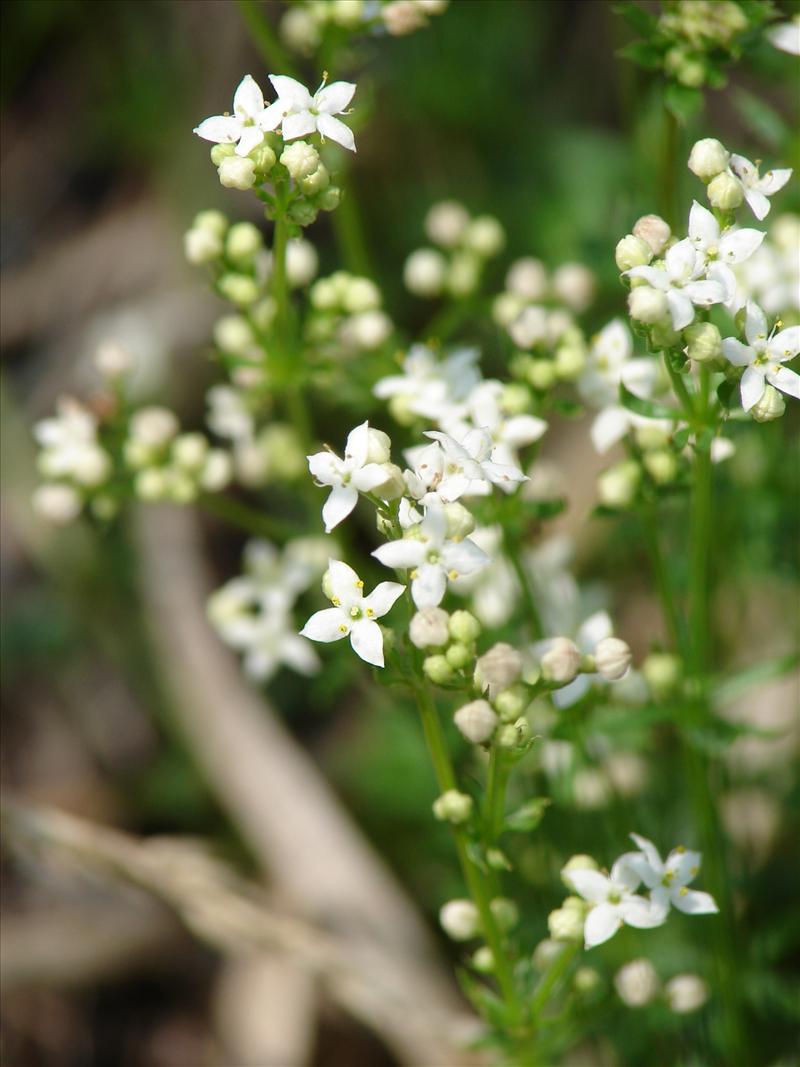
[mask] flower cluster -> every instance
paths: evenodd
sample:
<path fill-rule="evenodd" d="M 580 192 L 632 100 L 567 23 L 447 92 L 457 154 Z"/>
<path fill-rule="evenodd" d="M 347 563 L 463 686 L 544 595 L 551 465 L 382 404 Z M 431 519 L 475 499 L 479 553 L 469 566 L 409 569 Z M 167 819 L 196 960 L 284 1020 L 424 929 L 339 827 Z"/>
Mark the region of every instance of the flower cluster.
<path fill-rule="evenodd" d="M 768 215 L 771 206 L 769 198 L 782 189 L 790 179 L 792 172 L 791 168 L 770 169 L 761 177 L 759 163 L 753 163 L 741 155 L 731 154 L 717 139 L 707 138 L 694 143 L 689 160 L 689 169 L 707 185 L 707 195 L 711 206 L 725 212 L 737 209 L 745 200 L 757 219 L 761 221 Z"/>
<path fill-rule="evenodd" d="M 377 285 L 370 279 L 341 270 L 315 281 L 310 291 L 311 314 L 307 318 L 305 338 L 316 359 L 347 359 L 364 352 L 374 352 L 388 341 L 393 331 L 392 321 L 382 307 L 382 295 Z"/>
<path fill-rule="evenodd" d="M 282 16 L 279 26 L 281 37 L 288 47 L 302 55 L 309 55 L 319 49 L 328 34 L 337 35 L 344 31 L 352 33 L 382 31 L 393 36 L 405 36 L 425 27 L 430 17 L 443 14 L 450 0 L 321 0 L 296 0 Z"/>
<path fill-rule="evenodd" d="M 485 264 L 502 251 L 505 243 L 505 233 L 499 221 L 491 215 L 471 216 L 463 205 L 455 201 L 443 201 L 432 206 L 426 216 L 424 225 L 426 234 L 435 247 L 423 247 L 412 252 L 405 262 L 403 274 L 404 281 L 409 291 L 420 297 L 435 298 L 445 293 L 454 298 L 466 298 L 477 290 Z"/>
<path fill-rule="evenodd" d="M 110 454 L 101 444 L 98 438 L 98 417 L 79 401 L 68 396 L 58 401 L 56 415 L 42 420 L 34 426 L 34 436 L 40 447 L 37 466 L 45 481 L 34 493 L 34 506 L 38 513 L 49 521 L 59 524 L 69 523 L 77 517 L 87 502 L 100 503 L 105 499 L 103 489 L 114 469 Z"/>

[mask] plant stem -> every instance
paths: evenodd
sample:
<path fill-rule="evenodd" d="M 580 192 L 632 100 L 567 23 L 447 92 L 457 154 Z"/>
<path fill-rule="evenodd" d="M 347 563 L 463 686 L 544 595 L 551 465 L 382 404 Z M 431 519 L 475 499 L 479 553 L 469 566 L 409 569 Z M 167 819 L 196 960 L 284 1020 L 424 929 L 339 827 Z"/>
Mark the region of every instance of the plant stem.
<path fill-rule="evenodd" d="M 293 62 L 281 43 L 268 17 L 263 13 L 255 0 L 237 0 L 237 6 L 253 43 L 268 66 L 272 68 L 273 72 L 297 77 Z"/>
<path fill-rule="evenodd" d="M 541 640 L 545 637 L 542 621 L 535 600 L 529 576 L 520 558 L 517 546 L 507 545 L 506 555 L 514 570 L 519 582 L 526 612 L 526 617 L 532 637 L 536 640 Z"/>
<path fill-rule="evenodd" d="M 262 513 L 232 498 L 218 494 L 203 494 L 197 500 L 198 506 L 208 513 L 250 534 L 271 539 L 286 540 L 299 534 L 300 529 L 280 519 Z"/>
<path fill-rule="evenodd" d="M 501 833 L 505 806 L 506 788 L 511 769 L 506 753 L 501 749 L 493 747 L 491 751 L 487 776 L 484 817 L 485 833 L 487 844 L 493 843 Z"/>
<path fill-rule="evenodd" d="M 649 556 L 668 630 L 674 651 L 678 652 L 685 647 L 685 639 L 683 624 L 672 590 L 662 548 L 655 506 L 651 503 L 645 503 L 640 511 Z"/>
<path fill-rule="evenodd" d="M 503 945 L 503 938 L 490 906 L 490 894 L 478 868 L 471 859 L 468 852 L 468 839 L 464 830 L 457 826 L 451 826 L 462 871 L 471 897 L 478 911 L 486 940 L 493 956 L 496 977 L 509 1012 L 515 1024 L 520 1024 L 522 1017 L 522 1009 L 518 999 L 510 960 Z M 436 708 L 427 687 L 415 679 L 414 690 L 426 740 L 433 763 L 439 787 L 442 792 L 456 788 L 456 778 Z"/>

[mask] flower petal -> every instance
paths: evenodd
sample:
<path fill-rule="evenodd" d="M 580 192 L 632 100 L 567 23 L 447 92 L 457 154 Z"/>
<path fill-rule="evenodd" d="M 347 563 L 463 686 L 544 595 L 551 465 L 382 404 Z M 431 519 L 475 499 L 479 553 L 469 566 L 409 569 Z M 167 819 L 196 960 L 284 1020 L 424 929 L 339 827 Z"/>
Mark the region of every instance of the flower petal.
<path fill-rule="evenodd" d="M 765 373 L 762 369 L 749 365 L 745 370 L 741 380 L 740 387 L 743 410 L 748 411 L 761 399 L 766 387 Z"/>
<path fill-rule="evenodd" d="M 357 603 L 361 602 L 363 595 L 363 585 L 357 573 L 348 565 L 340 560 L 329 559 L 328 574 L 331 594 L 340 602 L 340 610 L 346 611 Z"/>
<path fill-rule="evenodd" d="M 309 110 L 313 105 L 313 99 L 305 86 L 297 80 L 285 75 L 269 75 L 269 79 L 280 99 L 281 104 L 297 110 Z"/>
<path fill-rule="evenodd" d="M 692 281 L 684 286 L 682 291 L 696 306 L 708 307 L 714 304 L 724 302 L 726 297 L 725 289 L 719 282 L 711 280 Z"/>
<path fill-rule="evenodd" d="M 322 518 L 325 525 L 325 530 L 328 534 L 353 511 L 358 499 L 358 491 L 351 486 L 334 485 L 322 509 Z"/>
<path fill-rule="evenodd" d="M 623 273 L 630 277 L 640 277 L 645 279 L 652 287 L 665 292 L 670 286 L 670 277 L 665 269 L 651 266 L 641 265 L 632 268 Z"/>
<path fill-rule="evenodd" d="M 705 892 L 684 889 L 671 893 L 671 901 L 677 909 L 687 914 L 713 914 L 718 912 L 719 908 L 711 895 Z"/>
<path fill-rule="evenodd" d="M 676 888 L 687 885 L 697 874 L 700 868 L 702 856 L 699 852 L 683 849 L 675 849 L 668 856 L 665 864 L 666 872 L 672 876 L 671 887 Z"/>
<path fill-rule="evenodd" d="M 774 47 L 789 54 L 800 55 L 800 24 L 793 20 L 780 23 L 770 28 L 765 35 Z"/>
<path fill-rule="evenodd" d="M 712 213 L 694 200 L 690 212 L 688 229 L 689 235 L 695 245 L 704 250 L 718 243 L 720 232 L 719 224 Z"/>
<path fill-rule="evenodd" d="M 484 461 L 481 466 L 484 473 L 488 479 L 506 493 L 512 493 L 518 484 L 529 480 L 528 476 L 516 467 L 491 461 Z"/>
<path fill-rule="evenodd" d="M 791 168 L 780 168 L 767 171 L 763 177 L 758 182 L 756 187 L 758 191 L 768 196 L 773 195 L 786 185 L 790 179 L 793 172 Z"/>
<path fill-rule="evenodd" d="M 236 154 L 240 156 L 246 156 L 264 140 L 264 132 L 256 125 L 244 127 L 239 142 L 236 148 Z"/>
<path fill-rule="evenodd" d="M 756 181 L 758 172 L 756 166 L 749 160 L 745 157 L 734 153 L 730 157 L 730 168 L 736 177 L 740 179 L 746 187 L 750 185 Z"/>
<path fill-rule="evenodd" d="M 264 98 L 260 88 L 251 75 L 247 74 L 243 78 L 235 92 L 233 103 L 234 114 L 241 119 L 247 118 L 254 119 L 264 110 Z"/>
<path fill-rule="evenodd" d="M 764 232 L 750 228 L 745 228 L 726 234 L 719 243 L 719 255 L 723 262 L 737 264 L 747 259 L 756 251 L 763 241 L 765 236 Z"/>
<path fill-rule="evenodd" d="M 325 485 L 337 485 L 341 483 L 342 477 L 342 461 L 337 455 L 327 451 L 323 451 L 307 457 L 310 474 L 315 480 Z"/>
<path fill-rule="evenodd" d="M 364 598 L 363 607 L 365 611 L 372 610 L 376 618 L 384 616 L 403 593 L 406 587 L 400 583 L 392 582 L 381 582 L 368 597 Z"/>
<path fill-rule="evenodd" d="M 629 835 L 652 868 L 659 873 L 659 877 L 663 872 L 663 864 L 659 853 L 656 847 L 651 841 L 636 833 L 630 833 Z"/>
<path fill-rule="evenodd" d="M 287 141 L 308 135 L 317 129 L 317 121 L 310 111 L 304 110 L 287 115 L 283 120 L 281 131 L 284 140 Z"/>
<path fill-rule="evenodd" d="M 300 632 L 300 636 L 308 638 L 314 641 L 328 643 L 339 640 L 349 632 L 349 622 L 345 613 L 339 608 L 328 608 L 317 612 L 310 617 Z"/>
<path fill-rule="evenodd" d="M 771 357 L 781 362 L 791 359 L 800 353 L 800 326 L 791 326 L 777 333 L 767 344 L 767 351 Z"/>
<path fill-rule="evenodd" d="M 370 492 L 387 481 L 387 470 L 385 466 L 379 464 L 371 463 L 352 473 L 350 484 L 360 491 L 365 493 Z"/>
<path fill-rule="evenodd" d="M 352 152 L 356 152 L 354 136 L 350 128 L 344 123 L 328 114 L 320 114 L 317 118 L 316 127 L 322 136 L 334 141 Z"/>
<path fill-rule="evenodd" d="M 756 218 L 760 221 L 764 219 L 769 213 L 771 205 L 767 197 L 757 189 L 745 187 L 744 194 L 746 200 Z"/>
<path fill-rule="evenodd" d="M 266 132 L 276 129 L 282 121 L 287 111 L 287 105 L 278 100 L 266 107 L 256 119 L 257 125 Z"/>
<path fill-rule="evenodd" d="M 510 418 L 505 422 L 502 433 L 503 443 L 514 448 L 519 448 L 539 440 L 548 429 L 548 423 L 543 419 L 529 415 L 518 415 Z"/>
<path fill-rule="evenodd" d="M 207 118 L 192 131 L 202 138 L 215 143 L 233 143 L 237 142 L 242 132 L 243 127 L 239 119 L 232 116 L 224 116 L 220 115 Z"/>
<path fill-rule="evenodd" d="M 279 646 L 280 657 L 283 662 L 297 672 L 306 675 L 314 674 L 320 668 L 320 661 L 310 644 L 300 636 L 293 634 L 288 634 L 283 637 Z"/>
<path fill-rule="evenodd" d="M 418 539 L 400 539 L 388 543 L 373 551 L 372 555 L 385 566 L 394 569 L 405 569 L 420 566 L 425 559 L 426 549 L 424 544 Z"/>
<path fill-rule="evenodd" d="M 568 871 L 565 876 L 566 879 L 583 899 L 591 903 L 598 904 L 606 902 L 612 889 L 609 879 L 599 871 L 588 869 L 577 869 Z"/>
<path fill-rule="evenodd" d="M 654 907 L 651 901 L 639 896 L 632 896 L 624 899 L 620 907 L 624 922 L 633 927 L 641 929 L 648 929 L 661 925 L 667 916 L 663 909 Z"/>
<path fill-rule="evenodd" d="M 754 345 L 759 340 L 765 340 L 768 334 L 768 326 L 766 316 L 763 310 L 754 301 L 748 301 L 746 306 L 745 325 L 745 335 L 750 345 Z"/>
<path fill-rule="evenodd" d="M 472 574 L 490 562 L 489 556 L 470 539 L 467 538 L 460 542 L 449 542 L 444 545 L 441 554 L 442 562 L 450 577 L 450 572 L 455 571 L 457 576 Z"/>
<path fill-rule="evenodd" d="M 585 921 L 584 928 L 585 947 L 589 949 L 607 941 L 622 927 L 622 920 L 617 906 L 606 903 L 600 903 L 590 911 Z"/>
<path fill-rule="evenodd" d="M 682 290 L 670 289 L 666 294 L 668 306 L 673 326 L 676 331 L 680 330 L 687 326 L 693 321 L 695 313 L 692 301 Z"/>
<path fill-rule="evenodd" d="M 670 278 L 675 281 L 686 281 L 693 276 L 697 265 L 698 257 L 697 249 L 688 237 L 667 249 L 665 256 L 665 264 Z"/>
<path fill-rule="evenodd" d="M 610 874 L 611 881 L 623 885 L 631 892 L 637 889 L 642 880 L 641 875 L 637 869 L 636 861 L 642 858 L 639 852 L 630 852 L 622 855 L 616 860 L 611 869 Z"/>
<path fill-rule="evenodd" d="M 343 81 L 338 81 L 330 84 L 316 94 L 315 101 L 317 111 L 325 114 L 334 115 L 342 112 L 350 103 L 356 90 L 356 84 Z"/>
<path fill-rule="evenodd" d="M 625 436 L 631 425 L 630 413 L 621 406 L 612 406 L 604 409 L 597 415 L 591 427 L 590 433 L 593 445 L 598 453 L 603 454 Z"/>
<path fill-rule="evenodd" d="M 736 338 L 724 338 L 721 343 L 723 355 L 733 364 L 737 366 L 748 366 L 755 360 L 757 353 L 750 347 L 745 345 Z"/>
<path fill-rule="evenodd" d="M 365 619 L 360 619 L 352 625 L 350 636 L 351 644 L 353 649 L 362 660 L 378 667 L 384 667 L 383 640 L 383 635 L 379 625 L 373 621 Z"/>
<path fill-rule="evenodd" d="M 418 608 L 423 609 L 438 606 L 443 598 L 446 587 L 446 575 L 443 567 L 439 564 L 424 563 L 417 571 L 417 576 L 413 579 L 411 589 L 414 602 Z"/>
<path fill-rule="evenodd" d="M 786 394 L 794 397 L 800 400 L 800 375 L 786 367 L 780 367 L 775 370 L 769 370 L 766 376 L 767 380 L 776 388 Z"/>

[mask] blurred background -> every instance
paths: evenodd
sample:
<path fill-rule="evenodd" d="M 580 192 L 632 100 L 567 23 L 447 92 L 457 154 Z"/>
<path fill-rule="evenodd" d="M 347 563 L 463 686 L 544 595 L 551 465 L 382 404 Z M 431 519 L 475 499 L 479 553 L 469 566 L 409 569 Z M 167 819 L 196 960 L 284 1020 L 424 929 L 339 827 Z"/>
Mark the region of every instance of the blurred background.
<path fill-rule="evenodd" d="M 252 883 L 267 879 L 276 914 L 319 918 L 340 937 L 350 936 L 337 906 L 350 894 L 367 893 L 376 923 L 396 921 L 414 955 L 432 960 L 427 975 L 443 1012 L 462 1012 L 440 959 L 454 953 L 436 934 L 436 909 L 462 891 L 447 832 L 429 816 L 435 786 L 415 715 L 391 690 L 373 693 L 354 663 L 340 658 L 311 682 L 285 672 L 257 696 L 203 621 L 206 594 L 237 572 L 245 536 L 190 512 L 129 513 L 110 527 L 52 532 L 35 517 L 28 502 L 36 480 L 30 425 L 64 392 L 92 393 L 91 357 L 99 341 L 113 335 L 137 357 L 137 393 L 172 403 L 186 426 L 201 426 L 204 388 L 214 379 L 208 336 L 222 306 L 181 258 L 181 236 L 198 210 L 211 207 L 261 223 L 255 199 L 221 188 L 193 125 L 225 108 L 245 71 L 265 86 L 268 70 L 246 25 L 252 8 L 276 26 L 285 5 L 193 0 L 17 0 L 4 4 L 2 42 L 3 666 L 3 784 L 8 792 L 152 840 L 180 836 L 182 845 L 163 843 L 165 865 L 190 841 L 206 844 Z M 326 272 L 343 265 L 377 278 L 389 313 L 412 337 L 429 312 L 402 287 L 402 262 L 423 241 L 422 220 L 432 202 L 448 197 L 501 219 L 508 246 L 486 284 L 495 293 L 512 258 L 533 254 L 552 267 L 579 259 L 597 275 L 597 297 L 585 321 L 594 330 L 624 308 L 612 249 L 636 217 L 657 207 L 662 105 L 651 80 L 615 54 L 631 37 L 609 3 L 596 0 L 459 0 L 413 36 L 367 38 L 331 77 L 357 79 L 357 157 L 347 184 L 358 211 L 323 217 L 309 232 Z M 189 1067 L 215 1063 L 372 1067 L 416 1060 L 392 1026 L 369 1026 L 369 1010 L 347 1012 L 286 955 L 238 957 L 188 933 L 150 894 L 29 848 L 3 863 L 1 1059 L 9 1067 Z M 741 948 L 753 1064 L 796 1064 L 800 960 L 797 676 L 766 680 L 726 711 L 732 721 L 753 720 L 768 734 L 737 740 L 718 763 L 719 814 L 727 830 L 735 895 L 747 941 Z M 797 644 L 798 421 L 796 411 L 764 427 L 734 427 L 737 454 L 719 474 L 717 582 L 718 661 L 742 667 L 790 652 Z M 546 914 L 561 901 L 556 872 L 570 853 L 590 851 L 608 863 L 634 828 L 669 845 L 684 800 L 674 740 L 667 731 L 617 721 L 612 736 L 639 759 L 639 783 L 607 771 L 605 790 L 563 795 L 517 862 L 513 896 L 533 900 L 521 934 L 532 945 L 546 935 Z M 584 420 L 549 433 L 544 454 L 563 466 L 571 504 L 555 529 L 578 536 L 577 573 L 587 583 L 613 582 L 618 629 L 640 657 L 663 636 L 635 523 L 587 522 L 600 463 L 589 451 Z M 713 135 L 750 158 L 798 168 L 797 60 L 762 44 L 681 133 L 680 203 L 699 193 L 684 163 L 694 138 Z M 660 1009 L 628 1025 L 629 1008 L 608 996 L 583 1022 L 585 1039 L 569 1062 L 577 1064 L 710 1063 L 711 1038 L 704 1013 L 683 1018 Z M 651 936 L 653 956 L 665 973 L 702 969 L 710 946 L 678 924 Z M 607 948 L 608 973 L 632 954 L 624 932 Z M 800 210 L 796 180 L 776 199 L 773 214 Z M 28 825 L 14 832 L 58 854 L 45 828 Z M 219 872 L 200 850 L 197 885 L 217 884 Z M 319 71 L 293 57 L 308 85 Z"/>

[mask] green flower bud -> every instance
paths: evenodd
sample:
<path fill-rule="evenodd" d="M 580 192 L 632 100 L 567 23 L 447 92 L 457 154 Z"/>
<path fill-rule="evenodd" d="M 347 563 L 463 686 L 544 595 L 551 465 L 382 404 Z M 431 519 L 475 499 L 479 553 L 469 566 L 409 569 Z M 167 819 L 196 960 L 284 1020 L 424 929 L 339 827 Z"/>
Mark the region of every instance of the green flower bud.
<path fill-rule="evenodd" d="M 493 702 L 495 708 L 504 722 L 512 722 L 521 716 L 528 704 L 528 693 L 523 685 L 514 685 L 499 692 Z"/>
<path fill-rule="evenodd" d="M 497 255 L 502 249 L 505 243 L 505 234 L 502 226 L 496 218 L 487 215 L 475 218 L 468 226 L 463 241 L 466 248 L 480 256 L 488 258 Z"/>
<path fill-rule="evenodd" d="M 491 949 L 487 946 L 482 946 L 473 954 L 471 959 L 472 965 L 479 973 L 486 974 L 493 973 L 495 966 L 494 956 Z"/>
<path fill-rule="evenodd" d="M 592 857 L 584 854 L 576 854 L 571 857 L 561 870 L 561 879 L 568 890 L 574 891 L 574 887 L 569 877 L 571 871 L 580 870 L 598 870 L 598 864 Z"/>
<path fill-rule="evenodd" d="M 482 631 L 481 623 L 468 611 L 462 609 L 451 613 L 449 624 L 449 631 L 452 638 L 461 644 L 468 645 L 479 637 Z"/>
<path fill-rule="evenodd" d="M 563 381 L 574 381 L 580 376 L 586 365 L 586 353 L 584 347 L 573 344 L 561 345 L 556 351 L 554 364 L 557 377 Z"/>
<path fill-rule="evenodd" d="M 648 265 L 653 257 L 653 251 L 648 243 L 643 239 L 633 234 L 628 234 L 619 241 L 615 250 L 615 261 L 619 270 L 623 272 L 640 265 Z"/>
<path fill-rule="evenodd" d="M 255 183 L 255 167 L 253 162 L 250 158 L 233 155 L 223 159 L 218 167 L 218 174 L 220 182 L 224 187 L 245 191 L 251 189 Z"/>
<path fill-rule="evenodd" d="M 330 183 L 330 176 L 326 167 L 321 162 L 316 169 L 309 175 L 300 180 L 300 187 L 306 195 L 312 196 L 322 192 L 327 189 Z"/>
<path fill-rule="evenodd" d="M 433 812 L 436 819 L 458 825 L 467 821 L 471 816 L 474 805 L 472 797 L 452 788 L 443 794 L 433 803 Z"/>
<path fill-rule="evenodd" d="M 253 224 L 246 222 L 240 222 L 233 225 L 228 232 L 226 243 L 226 252 L 229 258 L 241 265 L 249 264 L 263 245 L 262 234 Z"/>
<path fill-rule="evenodd" d="M 242 357 L 246 357 L 256 342 L 252 329 L 246 319 L 239 315 L 226 315 L 217 320 L 213 332 L 214 340 L 219 349 L 229 354 Z"/>
<path fill-rule="evenodd" d="M 319 209 L 328 212 L 335 210 L 339 205 L 341 198 L 341 189 L 337 186 L 329 185 L 318 197 L 317 202 Z"/>
<path fill-rule="evenodd" d="M 646 285 L 633 288 L 628 297 L 628 306 L 631 317 L 636 320 L 648 324 L 655 324 L 665 319 L 668 314 L 668 307 L 665 293 Z"/>
<path fill-rule="evenodd" d="M 557 941 L 581 941 L 583 937 L 584 915 L 577 909 L 569 907 L 562 907 L 551 912 L 548 916 L 548 927 L 551 937 Z"/>
<path fill-rule="evenodd" d="M 476 525 L 474 516 L 469 510 L 457 501 L 444 506 L 444 512 L 447 522 L 447 537 L 460 541 L 474 531 Z"/>
<path fill-rule="evenodd" d="M 474 652 L 472 648 L 464 644 L 456 643 L 449 646 L 444 654 L 447 661 L 454 669 L 459 670 L 465 669 L 471 665 L 474 658 Z"/>
<path fill-rule="evenodd" d="M 662 448 L 669 443 L 670 433 L 665 427 L 655 424 L 643 424 L 636 427 L 633 432 L 636 442 L 643 451 L 651 451 Z"/>
<path fill-rule="evenodd" d="M 633 502 L 641 477 L 641 470 L 638 464 L 632 460 L 627 460 L 615 465 L 602 473 L 598 479 L 598 493 L 601 503 L 607 507 L 618 508 L 626 508 Z"/>
<path fill-rule="evenodd" d="M 433 655 L 426 658 L 423 662 L 423 670 L 427 678 L 435 684 L 444 685 L 453 679 L 453 669 L 446 659 L 444 655 Z"/>
<path fill-rule="evenodd" d="M 720 331 L 716 326 L 708 322 L 692 324 L 683 331 L 684 339 L 687 343 L 687 354 L 691 360 L 702 363 L 711 363 L 720 357 L 722 353 Z"/>
<path fill-rule="evenodd" d="M 659 485 L 665 485 L 674 481 L 678 472 L 678 462 L 676 456 L 671 452 L 665 449 L 646 452 L 643 458 L 644 467 L 650 475 L 654 482 Z"/>
<path fill-rule="evenodd" d="M 297 181 L 308 177 L 315 172 L 320 165 L 320 159 L 319 154 L 313 146 L 304 140 L 294 141 L 285 148 L 280 157 L 280 162 L 288 171 L 291 177 Z"/>
<path fill-rule="evenodd" d="M 217 283 L 220 294 L 226 299 L 238 306 L 246 307 L 254 303 L 260 295 L 258 286 L 254 279 L 246 275 L 229 272 L 222 276 Z"/>
<path fill-rule="evenodd" d="M 585 966 L 577 969 L 573 978 L 573 986 L 578 993 L 585 995 L 595 990 L 600 984 L 600 976 L 594 968 Z"/>
<path fill-rule="evenodd" d="M 503 410 L 507 415 L 512 416 L 530 412 L 533 400 L 530 390 L 523 383 L 510 383 L 504 385 L 501 397 L 501 405 Z"/>
<path fill-rule="evenodd" d="M 201 469 L 205 461 L 209 446 L 208 441 L 202 433 L 184 433 L 175 438 L 171 446 L 172 459 L 178 467 L 191 472 L 195 472 Z"/>
<path fill-rule="evenodd" d="M 272 147 L 264 141 L 249 153 L 249 158 L 253 161 L 256 171 L 262 178 L 269 174 L 276 162 L 276 154 Z"/>
<path fill-rule="evenodd" d="M 676 689 L 681 677 L 681 664 L 679 659 L 673 655 L 666 653 L 654 652 L 647 656 L 641 666 L 641 671 L 650 690 L 656 699 L 663 699 L 671 694 Z"/>
<path fill-rule="evenodd" d="M 223 248 L 222 241 L 218 234 L 209 229 L 194 227 L 184 234 L 184 253 L 188 262 L 194 265 L 201 265 L 212 262 L 218 258 L 222 253 Z"/>
<path fill-rule="evenodd" d="M 310 225 L 316 220 L 318 213 L 318 209 L 308 201 L 300 200 L 294 202 L 290 207 L 288 213 L 290 220 L 296 224 L 303 227 Z"/>
<path fill-rule="evenodd" d="M 210 158 L 215 167 L 219 167 L 223 160 L 232 156 L 235 154 L 235 146 L 231 144 L 215 144 L 210 151 Z"/>
<path fill-rule="evenodd" d="M 543 359 L 532 359 L 528 365 L 527 370 L 527 379 L 534 388 L 541 391 L 545 391 L 551 388 L 555 383 L 557 378 L 557 374 L 555 365 L 552 361 Z"/>
<path fill-rule="evenodd" d="M 162 469 L 151 467 L 140 471 L 137 475 L 134 482 L 134 493 L 140 499 L 148 501 L 163 500 L 167 494 L 167 480 Z"/>
<path fill-rule="evenodd" d="M 497 897 L 491 901 L 490 908 L 498 925 L 503 933 L 508 932 L 516 926 L 519 920 L 519 911 L 515 902 L 508 898 L 502 897 Z"/>
<path fill-rule="evenodd" d="M 766 384 L 764 392 L 761 397 L 750 410 L 751 416 L 759 423 L 769 422 L 782 417 L 785 411 L 785 402 L 782 393 L 769 384 Z"/>
<path fill-rule="evenodd" d="M 197 486 L 194 480 L 183 472 L 172 468 L 166 468 L 164 472 L 166 483 L 167 498 L 177 504 L 189 504 L 197 497 Z"/>
<path fill-rule="evenodd" d="M 222 212 L 215 210 L 206 210 L 198 213 L 193 221 L 192 225 L 192 229 L 207 230 L 213 233 L 220 238 L 224 237 L 229 225 L 228 219 Z"/>
<path fill-rule="evenodd" d="M 509 871 L 514 868 L 508 858 L 503 851 L 497 848 L 489 848 L 486 852 L 485 857 L 487 865 L 493 870 L 504 871 Z"/>
<path fill-rule="evenodd" d="M 662 321 L 652 324 L 650 330 L 650 339 L 653 347 L 663 349 L 675 347 L 680 343 L 680 333 L 674 330 L 671 319 L 668 317 Z"/>
<path fill-rule="evenodd" d="M 711 180 L 707 188 L 707 196 L 712 206 L 724 211 L 730 211 L 736 209 L 744 202 L 744 188 L 738 178 L 726 172 L 718 175 Z"/>
<path fill-rule="evenodd" d="M 493 740 L 495 745 L 500 748 L 509 750 L 517 748 L 520 742 L 518 730 L 514 724 L 503 724 L 498 727 L 495 733 Z"/>

